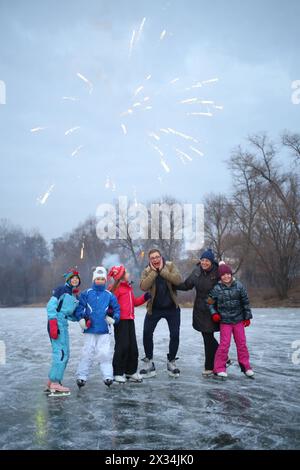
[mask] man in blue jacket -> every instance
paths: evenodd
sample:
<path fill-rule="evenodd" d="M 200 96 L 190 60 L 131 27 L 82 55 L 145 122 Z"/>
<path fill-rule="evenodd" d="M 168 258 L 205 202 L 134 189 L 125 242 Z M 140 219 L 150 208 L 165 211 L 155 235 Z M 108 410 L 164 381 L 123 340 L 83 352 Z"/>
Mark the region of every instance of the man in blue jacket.
<path fill-rule="evenodd" d="M 84 330 L 84 345 L 82 351 L 81 358 L 77 370 L 77 384 L 79 388 L 85 385 L 93 359 L 96 358 L 99 362 L 105 385 L 110 386 L 113 382 L 112 352 L 110 345 L 110 325 L 119 322 L 120 316 L 120 308 L 115 295 L 106 289 L 107 273 L 104 267 L 97 267 L 93 273 L 93 282 L 92 287 L 82 292 L 79 298 L 79 305 L 76 310 L 75 314 L 81 325 Z M 112 317 L 107 315 L 109 308 L 112 313 Z"/>

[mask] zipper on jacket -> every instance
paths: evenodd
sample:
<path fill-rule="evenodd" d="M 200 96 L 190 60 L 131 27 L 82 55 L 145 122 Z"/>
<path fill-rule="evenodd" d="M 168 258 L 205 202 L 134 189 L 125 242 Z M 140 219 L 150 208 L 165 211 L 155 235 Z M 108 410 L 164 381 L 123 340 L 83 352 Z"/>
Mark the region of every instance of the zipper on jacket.
<path fill-rule="evenodd" d="M 133 316 L 133 312 L 132 297 L 132 291 L 130 290 L 129 294 L 130 292 L 130 308 L 131 306 L 130 314 L 131 318 Z"/>

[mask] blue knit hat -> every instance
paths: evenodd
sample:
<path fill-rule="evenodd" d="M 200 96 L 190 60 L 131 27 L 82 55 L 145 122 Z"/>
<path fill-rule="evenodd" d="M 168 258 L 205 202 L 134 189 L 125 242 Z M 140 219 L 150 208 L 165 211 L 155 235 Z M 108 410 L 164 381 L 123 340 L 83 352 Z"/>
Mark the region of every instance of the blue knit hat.
<path fill-rule="evenodd" d="M 213 252 L 210 248 L 206 250 L 201 254 L 200 259 L 205 259 L 203 258 L 207 259 L 213 263 L 215 262 L 215 257 Z"/>
<path fill-rule="evenodd" d="M 81 282 L 79 272 L 74 268 L 69 268 L 67 272 L 63 275 L 65 279 L 66 284 L 70 285 L 69 281 L 70 281 L 72 277 L 77 276 L 79 280 L 79 286 Z"/>

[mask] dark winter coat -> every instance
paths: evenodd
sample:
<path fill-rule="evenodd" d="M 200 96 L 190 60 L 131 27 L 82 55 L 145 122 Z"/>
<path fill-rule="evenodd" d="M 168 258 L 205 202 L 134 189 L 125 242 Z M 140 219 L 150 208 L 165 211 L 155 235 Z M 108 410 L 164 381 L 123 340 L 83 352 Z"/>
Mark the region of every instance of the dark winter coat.
<path fill-rule="evenodd" d="M 210 271 L 204 271 L 199 263 L 186 280 L 182 283 L 176 286 L 176 289 L 184 291 L 190 290 L 194 288 L 196 289 L 196 296 L 194 301 L 193 314 L 193 328 L 198 331 L 202 332 L 211 333 L 215 331 L 219 331 L 219 325 L 214 323 L 212 320 L 207 301 L 208 294 L 218 281 L 218 265 L 214 262 Z"/>
<path fill-rule="evenodd" d="M 212 290 L 209 295 L 208 302 L 211 315 L 218 313 L 221 317 L 221 322 L 228 324 L 236 324 L 244 320 L 252 319 L 252 316 L 247 291 L 240 281 L 233 280 L 230 286 L 227 286 L 220 281 Z"/>

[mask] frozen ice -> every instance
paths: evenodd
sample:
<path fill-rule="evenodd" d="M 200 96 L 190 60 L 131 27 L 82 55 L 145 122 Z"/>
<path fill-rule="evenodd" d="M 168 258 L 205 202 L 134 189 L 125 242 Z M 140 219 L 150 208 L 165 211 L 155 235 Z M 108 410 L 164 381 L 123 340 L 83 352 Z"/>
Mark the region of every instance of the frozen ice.
<path fill-rule="evenodd" d="M 191 327 L 191 309 L 182 309 L 181 339 L 178 364 L 182 372 L 178 379 L 170 378 L 167 373 L 168 328 L 164 320 L 158 323 L 154 339 L 154 359 L 158 373 L 157 377 L 139 384 L 114 385 L 109 389 L 104 385 L 96 363 L 85 387 L 78 392 L 75 382 L 75 372 L 83 340 L 83 335 L 78 323 L 70 323 L 71 355 L 63 383 L 71 388 L 71 397 L 49 398 L 43 391 L 46 382 L 51 356 L 50 345 L 46 329 L 46 314 L 44 308 L 0 309 L 0 340 L 6 343 L 6 364 L 0 364 L 1 377 L 0 400 L 0 449 L 105 449 L 109 450 L 160 449 L 300 449 L 300 351 L 300 309 L 253 309 L 254 319 L 250 327 L 246 329 L 251 363 L 256 375 L 255 380 L 248 379 L 241 373 L 237 364 L 235 346 L 231 345 L 230 356 L 236 363 L 228 369 L 229 379 L 221 382 L 214 378 L 202 378 L 203 360 L 203 347 L 201 335 Z M 143 358 L 142 332 L 145 309 L 140 307 L 136 311 L 136 327 L 140 354 Z"/>

